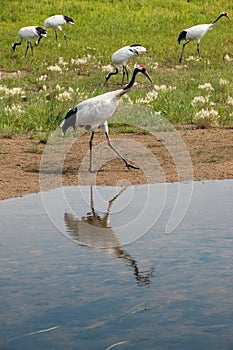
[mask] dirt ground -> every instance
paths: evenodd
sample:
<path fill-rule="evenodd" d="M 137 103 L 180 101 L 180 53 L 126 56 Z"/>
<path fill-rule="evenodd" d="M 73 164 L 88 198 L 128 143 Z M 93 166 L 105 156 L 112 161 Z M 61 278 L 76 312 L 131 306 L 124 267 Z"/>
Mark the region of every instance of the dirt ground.
<path fill-rule="evenodd" d="M 151 182 L 171 182 L 183 180 L 228 179 L 233 179 L 233 130 L 216 128 L 199 130 L 184 128 L 175 134 L 170 132 L 161 132 L 156 135 L 146 134 L 112 134 L 112 142 L 124 155 L 132 163 L 140 168 L 128 170 L 120 159 L 115 158 L 115 153 L 107 147 L 103 133 L 97 133 L 94 140 L 94 146 L 103 145 L 98 154 L 102 153 L 102 166 L 97 173 L 91 175 L 97 185 L 115 185 L 123 183 L 139 184 Z M 44 153 L 45 144 L 25 136 L 18 136 L 14 138 L 0 138 L 0 200 L 6 199 L 40 191 L 41 187 L 39 177 L 42 171 L 41 160 Z M 69 185 L 86 184 L 90 181 L 88 169 L 89 165 L 89 144 L 90 132 L 75 140 L 67 152 L 60 176 L 62 185 Z M 51 180 L 50 188 L 58 186 L 56 181 Z M 47 175 L 52 179 L 54 174 L 48 172 Z M 56 162 L 56 154 L 50 158 Z M 83 162 L 86 157 L 87 161 Z"/>

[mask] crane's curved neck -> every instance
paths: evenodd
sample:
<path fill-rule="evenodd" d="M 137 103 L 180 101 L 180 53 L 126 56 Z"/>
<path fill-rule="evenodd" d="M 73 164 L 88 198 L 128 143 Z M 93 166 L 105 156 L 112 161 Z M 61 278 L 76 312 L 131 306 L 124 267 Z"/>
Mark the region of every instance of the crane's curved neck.
<path fill-rule="evenodd" d="M 138 72 L 139 72 L 136 68 L 133 73 L 132 77 L 130 81 L 123 89 L 124 92 L 128 91 L 133 85 L 135 83 L 135 79 Z"/>
<path fill-rule="evenodd" d="M 216 20 L 212 22 L 213 25 L 217 23 L 220 18 L 224 16 L 225 15 L 221 14 L 215 19 Z"/>

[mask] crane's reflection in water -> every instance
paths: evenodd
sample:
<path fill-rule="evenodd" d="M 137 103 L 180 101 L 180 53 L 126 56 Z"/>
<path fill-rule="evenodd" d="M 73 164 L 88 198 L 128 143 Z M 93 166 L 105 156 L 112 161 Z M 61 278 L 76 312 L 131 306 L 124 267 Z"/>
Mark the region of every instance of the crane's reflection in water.
<path fill-rule="evenodd" d="M 93 193 L 93 186 L 90 186 L 90 211 L 80 219 L 71 213 L 65 212 L 64 217 L 67 233 L 72 239 L 80 244 L 88 247 L 92 249 L 100 251 L 112 256 L 123 260 L 132 267 L 138 286 L 142 286 L 149 285 L 154 275 L 155 267 L 153 266 L 144 271 L 140 271 L 137 262 L 122 246 L 110 224 L 110 219 L 111 209 L 114 202 L 126 189 L 126 187 L 124 187 L 113 197 L 108 201 L 107 209 L 101 216 L 95 209 Z"/>

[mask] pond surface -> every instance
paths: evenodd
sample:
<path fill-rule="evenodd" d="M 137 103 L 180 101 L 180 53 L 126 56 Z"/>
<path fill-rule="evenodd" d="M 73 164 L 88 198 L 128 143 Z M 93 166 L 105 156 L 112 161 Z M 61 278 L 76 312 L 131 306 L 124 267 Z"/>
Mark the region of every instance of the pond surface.
<path fill-rule="evenodd" d="M 173 184 L 162 184 L 121 187 L 68 187 L 0 202 L 0 247 L 1 251 L 0 306 L 1 321 L 0 334 L 0 350 L 24 349 L 85 349 L 92 350 L 116 349 L 229 349 L 233 349 L 233 276 L 232 272 L 233 192 L 233 180 Z"/>

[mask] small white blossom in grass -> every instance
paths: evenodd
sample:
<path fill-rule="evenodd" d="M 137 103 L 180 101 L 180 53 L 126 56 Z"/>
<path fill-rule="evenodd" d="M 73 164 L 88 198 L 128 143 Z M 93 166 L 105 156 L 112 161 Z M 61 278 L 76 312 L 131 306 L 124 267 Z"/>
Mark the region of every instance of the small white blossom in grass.
<path fill-rule="evenodd" d="M 65 91 L 61 93 L 60 93 L 54 97 L 58 100 L 61 101 L 63 101 L 72 100 L 72 96 L 70 92 Z"/>
<path fill-rule="evenodd" d="M 154 89 L 158 91 L 162 91 L 163 92 L 176 90 L 178 88 L 175 86 L 168 86 L 164 84 L 160 85 L 161 86 L 157 85 L 154 85 Z"/>
<path fill-rule="evenodd" d="M 207 109 L 209 108 L 205 109 L 204 108 L 194 114 L 193 121 L 199 128 L 207 128 L 213 125 L 219 125 L 219 122 L 220 116 L 218 112 L 212 108 L 211 110 Z"/>
<path fill-rule="evenodd" d="M 106 65 L 108 66 L 104 66 L 100 67 L 102 68 L 102 71 L 107 72 L 111 71 L 112 69 L 113 71 L 113 67 L 110 65 Z"/>
<path fill-rule="evenodd" d="M 71 59 L 71 63 L 74 64 L 78 65 L 80 64 L 84 64 L 88 63 L 89 59 L 90 61 L 91 55 L 87 55 L 87 57 L 84 57 L 76 59 Z"/>
<path fill-rule="evenodd" d="M 213 91 L 214 89 L 210 83 L 206 83 L 202 84 L 200 84 L 199 83 L 198 88 L 204 90 Z"/>
<path fill-rule="evenodd" d="M 63 89 L 58 83 L 55 88 L 56 90 L 61 91 Z"/>
<path fill-rule="evenodd" d="M 43 81 L 47 80 L 47 75 L 45 74 L 46 75 L 42 75 L 36 80 L 39 81 Z"/>
<path fill-rule="evenodd" d="M 232 56 L 231 58 L 228 54 L 224 56 L 224 60 L 228 62 L 229 62 L 233 61 L 233 60 Z"/>
<path fill-rule="evenodd" d="M 12 114 L 18 115 L 22 115 L 26 112 L 22 109 L 22 106 L 20 105 L 12 104 L 12 106 L 8 106 L 4 108 L 4 111 L 9 114 L 14 115 Z"/>
<path fill-rule="evenodd" d="M 224 86 L 228 84 L 229 82 L 230 81 L 220 78 L 219 83 L 220 86 Z"/>
<path fill-rule="evenodd" d="M 144 103 L 148 104 L 152 102 L 158 98 L 158 94 L 160 94 L 155 90 L 151 91 L 150 91 L 146 94 L 145 98 L 138 99 L 137 98 L 136 103 Z"/>
<path fill-rule="evenodd" d="M 228 96 L 226 103 L 229 105 L 233 105 L 233 98 L 230 96 Z"/>
<path fill-rule="evenodd" d="M 63 66 L 65 66 L 69 64 L 63 60 L 65 59 L 63 57 L 59 57 L 58 63 Z"/>
<path fill-rule="evenodd" d="M 56 64 L 57 65 L 47 67 L 47 70 L 51 70 L 50 71 L 62 73 L 62 68 Z"/>
<path fill-rule="evenodd" d="M 196 96 L 196 98 L 195 96 L 191 102 L 191 105 L 194 107 L 200 104 L 204 104 L 209 102 L 209 96 L 203 97 L 205 96 Z"/>
<path fill-rule="evenodd" d="M 6 86 L 1 85 L 0 88 L 0 92 L 2 92 L 9 96 L 10 95 L 23 95 L 26 93 L 22 90 L 23 89 L 18 87 L 10 88 L 12 89 L 6 87 Z"/>
<path fill-rule="evenodd" d="M 68 91 L 71 93 L 75 92 L 74 91 L 72 87 L 69 87 Z"/>

